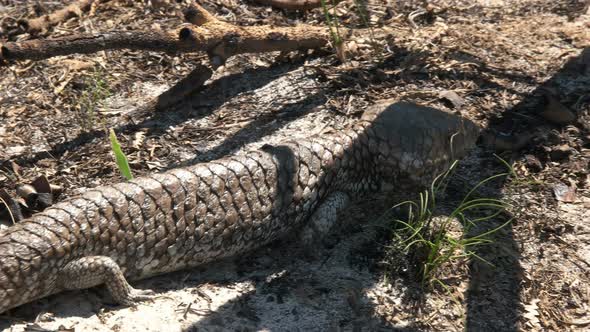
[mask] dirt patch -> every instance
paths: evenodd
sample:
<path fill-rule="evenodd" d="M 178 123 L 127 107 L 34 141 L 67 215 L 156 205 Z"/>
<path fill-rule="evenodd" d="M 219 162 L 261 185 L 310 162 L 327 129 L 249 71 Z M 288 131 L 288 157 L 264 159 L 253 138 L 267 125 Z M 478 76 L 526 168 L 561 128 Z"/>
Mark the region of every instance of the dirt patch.
<path fill-rule="evenodd" d="M 163 297 L 131 308 L 112 307 L 99 289 L 60 294 L 19 308 L 0 318 L 0 327 L 12 332 L 36 327 L 57 331 L 61 326 L 81 331 L 314 330 L 540 330 L 581 331 L 589 328 L 590 218 L 590 64 L 588 57 L 590 18 L 584 1 L 431 1 L 436 9 L 423 15 L 410 15 L 421 7 L 406 1 L 370 1 L 367 7 L 369 21 L 375 26 L 375 42 L 381 47 L 374 53 L 369 36 L 356 36 L 349 61 L 342 64 L 330 53 L 242 55 L 233 58 L 209 80 L 204 88 L 158 114 L 142 111 L 140 107 L 190 72 L 204 57 L 195 54 L 175 55 L 122 50 L 20 63 L 0 70 L 0 187 L 12 191 L 18 183 L 27 183 L 42 174 L 65 189 L 62 199 L 99 185 L 122 180 L 112 159 L 105 128 L 114 127 L 136 176 L 187 164 L 206 161 L 273 142 L 341 128 L 354 121 L 366 106 L 381 98 L 400 98 L 460 113 L 486 128 L 480 146 L 462 163 L 451 186 L 447 204 L 477 182 L 505 170 L 493 153 L 512 163 L 516 176 L 486 185 L 481 195 L 509 200 L 514 222 L 495 236 L 495 242 L 476 252 L 494 266 L 474 260 L 447 269 L 446 281 L 452 291 L 422 292 L 416 283 L 401 278 L 384 282 L 378 262 L 380 248 L 365 225 L 380 214 L 367 208 L 355 206 L 329 248 L 323 248 L 319 259 L 309 260 L 293 254 L 298 244 L 284 241 L 237 260 L 153 278 L 136 284 L 137 288 L 154 288 Z M 179 26 L 183 4 L 170 1 L 113 1 L 99 6 L 93 14 L 69 20 L 49 31 L 50 36 L 115 29 Z M 241 24 L 324 24 L 320 9 L 305 14 L 282 12 L 239 0 L 200 1 L 221 19 Z M 2 20 L 35 16 L 35 7 L 8 1 L 0 10 Z M 351 0 L 337 6 L 342 23 L 350 27 L 363 27 Z M 543 113 L 547 111 L 572 112 L 576 120 L 555 125 Z M 47 11 L 62 5 L 57 0 L 46 5 Z M 94 97 L 101 86 L 107 93 Z M 400 193 L 400 200 L 416 193 Z"/>

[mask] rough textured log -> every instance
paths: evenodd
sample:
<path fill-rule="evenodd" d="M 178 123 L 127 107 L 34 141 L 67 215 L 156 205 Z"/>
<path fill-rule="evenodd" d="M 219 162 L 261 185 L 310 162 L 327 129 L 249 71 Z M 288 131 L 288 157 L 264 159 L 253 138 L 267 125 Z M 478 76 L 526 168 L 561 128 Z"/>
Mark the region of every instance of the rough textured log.
<path fill-rule="evenodd" d="M 167 32 L 129 31 L 113 31 L 104 33 L 92 34 L 80 34 L 52 39 L 38 39 L 19 42 L 10 42 L 5 44 L 0 47 L 0 60 L 6 61 L 15 60 L 39 60 L 61 55 L 76 54 L 83 54 L 92 53 L 103 50 L 124 49 L 132 49 L 162 51 L 174 52 L 177 51 L 189 50 L 191 45 L 183 45 L 175 35 Z"/>
<path fill-rule="evenodd" d="M 191 26 L 180 29 L 179 37 L 184 43 L 189 42 L 193 45 L 199 45 L 212 56 L 219 56 L 224 60 L 233 55 L 244 53 L 256 53 L 278 51 L 287 51 L 317 48 L 326 45 L 331 38 L 327 29 L 306 25 L 298 25 L 294 27 L 274 27 L 270 25 L 242 27 L 215 20 L 206 23 L 200 26 Z"/>
<path fill-rule="evenodd" d="M 242 27 L 220 21 L 197 4 L 193 4 L 186 13 L 186 19 L 193 24 L 169 32 L 159 31 L 117 31 L 94 34 L 82 34 L 52 39 L 42 39 L 19 42 L 10 42 L 0 46 L 0 63 L 5 63 L 9 61 L 30 59 L 37 60 L 68 54 L 93 53 L 102 50 L 125 49 L 161 51 L 172 53 L 206 51 L 218 65 L 222 63 L 229 57 L 236 54 L 320 48 L 329 43 L 330 37 L 328 30 L 324 28 L 305 25 L 298 25 L 294 27 L 254 26 Z"/>

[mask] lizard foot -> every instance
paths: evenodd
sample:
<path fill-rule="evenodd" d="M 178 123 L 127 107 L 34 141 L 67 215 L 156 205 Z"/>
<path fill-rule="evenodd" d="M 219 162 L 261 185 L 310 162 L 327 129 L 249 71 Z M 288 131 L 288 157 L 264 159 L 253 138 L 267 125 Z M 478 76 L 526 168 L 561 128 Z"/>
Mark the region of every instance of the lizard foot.
<path fill-rule="evenodd" d="M 313 259 L 319 257 L 318 245 L 322 243 L 325 244 L 326 236 L 337 222 L 339 213 L 346 208 L 350 200 L 348 196 L 342 192 L 334 192 L 327 197 L 315 211 L 306 225 L 305 225 L 300 234 L 300 239 L 303 246 L 303 254 L 308 258 Z"/>
<path fill-rule="evenodd" d="M 112 258 L 105 256 L 88 256 L 80 258 L 69 263 L 62 269 L 58 281 L 59 285 L 64 289 L 82 289 L 104 284 L 116 303 L 124 305 L 133 305 L 140 301 L 148 301 L 156 298 L 155 292 L 148 290 L 142 290 L 134 289 L 127 281 L 123 273 L 118 265 Z"/>
<path fill-rule="evenodd" d="M 122 305 L 131 306 L 140 302 L 148 301 L 151 302 L 159 297 L 154 291 L 147 289 L 137 289 L 130 287 L 128 294 L 122 294 L 117 297 L 116 301 Z M 115 298 L 115 297 L 111 291 L 111 295 Z"/>

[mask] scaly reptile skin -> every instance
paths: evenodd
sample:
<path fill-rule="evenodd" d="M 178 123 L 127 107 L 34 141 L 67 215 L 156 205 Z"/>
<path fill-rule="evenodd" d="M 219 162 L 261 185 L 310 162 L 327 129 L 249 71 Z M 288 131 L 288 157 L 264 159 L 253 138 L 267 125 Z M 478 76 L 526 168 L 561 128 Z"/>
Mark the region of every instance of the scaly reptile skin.
<path fill-rule="evenodd" d="M 105 284 L 117 302 L 127 304 L 150 297 L 148 291 L 134 290 L 125 279 L 138 279 L 198 265 L 258 248 L 280 237 L 301 229 L 323 201 L 344 202 L 346 197 L 355 198 L 399 184 L 401 178 L 424 184 L 449 166 L 452 159 L 460 158 L 473 146 L 479 131 L 472 122 L 437 110 L 406 103 L 381 103 L 368 109 L 361 120 L 348 130 L 260 149 L 214 161 L 90 190 L 79 197 L 68 199 L 0 232 L 0 313 L 33 300 L 68 289 L 79 289 Z M 326 199 L 334 193 L 337 199 Z"/>

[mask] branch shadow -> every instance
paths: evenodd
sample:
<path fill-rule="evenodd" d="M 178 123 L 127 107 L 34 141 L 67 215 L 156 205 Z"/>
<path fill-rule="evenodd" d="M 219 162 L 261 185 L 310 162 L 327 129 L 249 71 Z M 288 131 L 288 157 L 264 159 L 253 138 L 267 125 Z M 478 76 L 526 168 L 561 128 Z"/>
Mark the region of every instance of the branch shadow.
<path fill-rule="evenodd" d="M 180 124 L 188 120 L 201 118 L 209 114 L 221 106 L 227 100 L 240 94 L 258 89 L 274 80 L 277 76 L 282 75 L 301 66 L 303 62 L 302 60 L 288 64 L 274 64 L 268 67 L 260 68 L 250 68 L 238 73 L 226 75 L 188 94 L 181 100 L 163 110 L 155 112 L 148 106 L 150 103 L 130 112 L 131 116 L 135 115 L 146 116 L 141 121 L 135 122 L 130 118 L 130 123 L 114 126 L 115 132 L 123 134 L 129 134 L 146 127 L 148 134 L 158 135 L 164 132 L 168 127 Z M 48 151 L 41 151 L 37 153 L 29 154 L 29 153 L 11 157 L 10 160 L 22 165 L 31 164 L 45 158 L 58 158 L 67 152 L 71 152 L 83 145 L 106 137 L 106 133 L 102 130 L 94 130 L 83 133 L 72 139 L 55 145 Z M 183 102 L 189 103 L 190 107 L 173 107 Z M 9 160 L 0 160 L 0 164 L 5 164 Z"/>
<path fill-rule="evenodd" d="M 224 140 L 216 146 L 204 151 L 196 157 L 179 163 L 174 163 L 164 169 L 166 170 L 179 167 L 187 166 L 203 162 L 207 162 L 235 152 L 248 143 L 259 141 L 263 137 L 272 133 L 291 122 L 309 113 L 326 102 L 326 97 L 320 89 L 319 91 L 308 96 L 296 104 L 288 104 L 284 105 L 275 112 L 259 116 L 255 119 Z"/>

